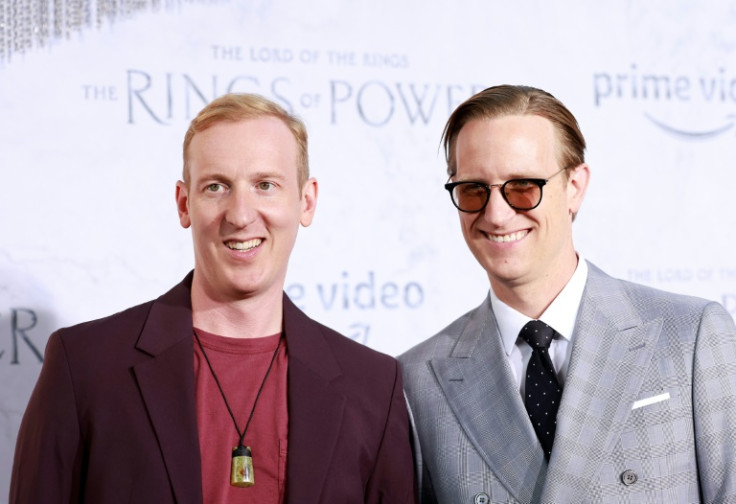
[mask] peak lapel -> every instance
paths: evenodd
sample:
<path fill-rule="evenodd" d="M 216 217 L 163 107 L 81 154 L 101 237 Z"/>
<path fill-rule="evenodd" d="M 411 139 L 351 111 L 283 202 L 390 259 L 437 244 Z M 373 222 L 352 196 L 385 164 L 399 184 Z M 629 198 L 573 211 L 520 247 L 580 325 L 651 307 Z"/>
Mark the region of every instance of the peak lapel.
<path fill-rule="evenodd" d="M 473 315 L 464 329 L 450 357 L 433 359 L 431 365 L 448 403 L 470 441 L 494 474 L 514 497 L 521 502 L 530 502 L 540 491 L 546 464 L 542 450 L 531 425 L 507 360 L 493 313 L 488 299 Z"/>
<path fill-rule="evenodd" d="M 644 322 L 638 316 L 620 283 L 591 265 L 590 270 L 574 333 L 573 349 L 558 416 L 557 430 L 543 500 L 551 502 L 564 501 L 585 496 L 608 453 L 613 447 L 631 411 L 631 406 L 637 397 L 652 357 L 655 344 L 661 330 L 662 320 L 656 319 Z"/>
<path fill-rule="evenodd" d="M 193 366 L 192 321 L 190 297 L 191 274 L 186 280 L 154 302 L 138 342 L 137 349 L 149 354 L 152 358 L 135 366 L 133 370 L 157 437 L 177 503 L 201 504 L 202 500 L 200 453 L 196 420 Z"/>

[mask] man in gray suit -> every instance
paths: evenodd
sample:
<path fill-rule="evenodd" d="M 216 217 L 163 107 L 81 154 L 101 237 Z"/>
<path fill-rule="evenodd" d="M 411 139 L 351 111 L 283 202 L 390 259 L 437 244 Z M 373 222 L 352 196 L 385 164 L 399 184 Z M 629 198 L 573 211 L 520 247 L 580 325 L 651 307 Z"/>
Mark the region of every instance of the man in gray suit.
<path fill-rule="evenodd" d="M 460 105 L 450 118 L 443 134 L 450 181 L 446 186 L 459 213 L 463 235 L 471 251 L 487 273 L 492 288 L 482 304 L 400 357 L 413 428 L 422 502 L 460 503 L 736 503 L 736 328 L 730 315 L 718 303 L 663 292 L 610 277 L 575 252 L 571 224 L 584 199 L 590 170 L 584 159 L 585 142 L 574 116 L 557 99 L 542 90 L 519 86 L 498 86 L 484 90 Z"/>

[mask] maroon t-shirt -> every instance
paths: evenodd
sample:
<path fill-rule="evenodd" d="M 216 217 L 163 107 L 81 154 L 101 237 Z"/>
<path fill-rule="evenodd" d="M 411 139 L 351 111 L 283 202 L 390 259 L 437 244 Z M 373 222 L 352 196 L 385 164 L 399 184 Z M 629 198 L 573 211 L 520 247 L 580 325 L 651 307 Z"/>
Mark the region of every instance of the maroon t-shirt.
<path fill-rule="evenodd" d="M 251 448 L 255 485 L 247 488 L 230 486 L 232 450 L 238 443 L 239 437 L 221 394 L 198 344 L 194 340 L 194 364 L 197 414 L 202 470 L 203 498 L 209 504 L 252 503 L 283 503 L 285 491 L 288 429 L 287 384 L 287 370 L 288 364 L 286 342 L 280 334 L 258 338 L 230 338 L 216 335 L 195 329 L 223 389 L 241 432 L 245 427 L 256 397 L 274 352 L 281 341 L 276 359 L 264 385 L 243 443 Z"/>

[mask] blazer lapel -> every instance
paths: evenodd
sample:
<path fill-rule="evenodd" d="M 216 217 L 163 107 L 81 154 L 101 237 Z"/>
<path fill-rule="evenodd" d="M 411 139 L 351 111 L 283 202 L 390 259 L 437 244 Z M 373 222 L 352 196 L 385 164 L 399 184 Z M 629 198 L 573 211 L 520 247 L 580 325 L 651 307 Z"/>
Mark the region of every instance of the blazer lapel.
<path fill-rule="evenodd" d="M 543 452 L 531 425 L 507 360 L 488 298 L 473 314 L 449 357 L 432 359 L 431 365 L 448 403 L 472 444 L 498 479 L 516 499 L 522 502 L 532 502 L 541 491 L 546 465 Z"/>
<path fill-rule="evenodd" d="M 289 356 L 288 373 L 289 434 L 287 466 L 287 502 L 319 502 L 332 460 L 332 456 L 338 441 L 346 399 L 342 394 L 334 390 L 330 382 L 342 373 L 332 354 L 332 350 L 324 339 L 318 325 L 299 310 L 284 295 L 284 328 Z"/>
<path fill-rule="evenodd" d="M 606 275 L 590 263 L 589 274 L 574 333 L 573 349 L 558 416 L 557 430 L 545 489 L 542 498 L 543 502 L 564 501 L 586 495 L 604 460 L 614 445 L 631 411 L 631 407 L 638 394 L 662 326 L 661 318 L 643 322 L 637 314 L 620 282 Z"/>
<path fill-rule="evenodd" d="M 156 434 L 177 503 L 202 504 L 201 465 L 196 418 L 193 365 L 192 322 L 190 292 L 191 274 L 187 279 L 154 302 L 137 344 L 138 349 L 153 357 L 133 367 L 134 373 Z"/>

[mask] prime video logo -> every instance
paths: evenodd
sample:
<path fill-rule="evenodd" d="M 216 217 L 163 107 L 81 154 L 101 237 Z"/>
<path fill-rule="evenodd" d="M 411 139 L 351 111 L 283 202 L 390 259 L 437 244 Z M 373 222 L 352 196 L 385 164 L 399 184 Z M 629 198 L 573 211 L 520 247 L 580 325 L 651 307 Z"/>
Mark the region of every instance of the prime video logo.
<path fill-rule="evenodd" d="M 725 68 L 720 68 L 715 74 L 694 76 L 642 72 L 633 63 L 627 72 L 600 72 L 593 75 L 594 103 L 596 107 L 602 107 L 619 101 L 638 102 L 649 105 L 659 104 L 655 109 L 662 110 L 661 105 L 666 105 L 668 114 L 643 111 L 644 117 L 661 130 L 677 137 L 691 139 L 710 139 L 725 134 L 734 129 L 736 122 L 736 76 L 728 74 Z M 695 106 L 694 110 L 699 111 L 698 117 L 687 116 L 683 120 L 699 126 L 689 127 L 675 124 L 663 115 L 671 116 L 674 106 L 684 104 Z"/>

